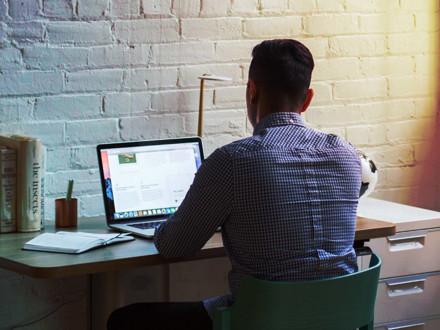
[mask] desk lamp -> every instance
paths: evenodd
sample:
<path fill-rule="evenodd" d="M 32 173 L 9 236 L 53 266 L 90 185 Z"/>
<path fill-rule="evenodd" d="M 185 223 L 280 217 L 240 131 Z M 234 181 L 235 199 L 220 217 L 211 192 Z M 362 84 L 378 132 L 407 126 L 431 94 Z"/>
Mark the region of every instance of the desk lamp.
<path fill-rule="evenodd" d="M 203 118 L 203 102 L 204 88 L 204 84 L 205 80 L 212 81 L 228 82 L 232 82 L 232 78 L 228 77 L 209 75 L 211 74 L 202 74 L 204 75 L 198 77 L 199 80 L 200 78 L 200 88 L 199 109 L 198 124 L 197 135 L 202 138 Z"/>

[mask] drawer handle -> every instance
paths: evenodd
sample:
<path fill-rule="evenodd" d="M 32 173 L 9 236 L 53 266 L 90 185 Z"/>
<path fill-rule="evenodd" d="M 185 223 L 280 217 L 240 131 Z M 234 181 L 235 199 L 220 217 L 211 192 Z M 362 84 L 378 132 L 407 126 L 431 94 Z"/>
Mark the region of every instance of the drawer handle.
<path fill-rule="evenodd" d="M 427 235 L 427 231 L 421 231 L 416 233 L 408 234 L 401 233 L 394 236 L 387 237 L 389 244 L 389 250 L 392 252 L 408 250 L 423 248 L 425 244 L 425 239 Z"/>
<path fill-rule="evenodd" d="M 387 329 L 389 330 L 393 330 L 406 329 L 418 326 L 425 326 L 425 322 L 415 322 L 415 323 L 403 325 L 401 326 L 388 326 Z"/>
<path fill-rule="evenodd" d="M 405 279 L 401 280 L 388 280 L 383 281 L 388 285 L 388 296 L 393 297 L 407 295 L 416 294 L 420 293 L 424 291 L 424 285 L 427 277 L 419 276 L 410 278 L 406 280 Z"/>
<path fill-rule="evenodd" d="M 390 242 L 397 241 L 412 239 L 425 238 L 427 235 L 427 233 L 425 232 L 422 233 L 409 235 L 393 236 L 388 236 L 387 238 Z"/>

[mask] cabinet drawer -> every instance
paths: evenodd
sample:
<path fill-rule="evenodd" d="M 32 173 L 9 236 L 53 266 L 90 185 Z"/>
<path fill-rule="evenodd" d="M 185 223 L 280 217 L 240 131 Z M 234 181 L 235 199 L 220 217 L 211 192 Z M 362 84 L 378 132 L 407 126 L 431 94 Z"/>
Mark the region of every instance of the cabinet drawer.
<path fill-rule="evenodd" d="M 379 281 L 375 312 L 375 324 L 411 319 L 421 318 L 436 315 L 440 315 L 440 272 L 434 272 L 436 273 L 422 274 L 385 279 Z"/>
<path fill-rule="evenodd" d="M 384 278 L 430 272 L 440 271 L 440 259 L 438 256 L 440 252 L 440 228 L 435 229 L 400 232 L 393 236 L 383 238 L 373 239 L 365 244 L 381 257 L 382 261 L 381 273 L 380 277 Z"/>
<path fill-rule="evenodd" d="M 422 318 L 407 320 L 375 325 L 374 330 L 398 330 L 402 329 L 407 330 L 436 330 L 440 329 L 440 316 L 433 316 L 435 317 Z"/>

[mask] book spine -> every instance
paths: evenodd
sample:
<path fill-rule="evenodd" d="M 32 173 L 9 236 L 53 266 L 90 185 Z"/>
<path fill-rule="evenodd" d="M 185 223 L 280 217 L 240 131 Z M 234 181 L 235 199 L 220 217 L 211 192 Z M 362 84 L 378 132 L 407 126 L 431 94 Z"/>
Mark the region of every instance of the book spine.
<path fill-rule="evenodd" d="M 41 190 L 40 199 L 41 217 L 40 222 L 41 220 L 41 224 L 40 228 L 43 229 L 45 228 L 45 187 L 46 167 L 46 162 L 47 152 L 46 148 L 42 145 L 41 167 Z"/>
<path fill-rule="evenodd" d="M 22 186 L 22 196 L 21 203 L 19 206 L 19 212 L 23 215 L 17 219 L 17 231 L 24 232 L 39 231 L 41 227 L 41 156 L 42 148 L 40 140 L 29 140 L 25 141 L 25 161 L 17 166 L 24 165 L 22 170 L 25 179 Z"/>
<path fill-rule="evenodd" d="M 3 148 L 0 151 L 0 233 L 12 232 L 16 231 L 16 150 Z"/>
<path fill-rule="evenodd" d="M 18 136 L 8 137 L 0 136 L 0 144 L 16 150 L 17 168 L 16 172 L 17 176 L 16 195 L 16 213 L 17 231 L 26 232 L 39 231 L 41 227 L 41 161 L 42 145 L 39 139 Z"/>

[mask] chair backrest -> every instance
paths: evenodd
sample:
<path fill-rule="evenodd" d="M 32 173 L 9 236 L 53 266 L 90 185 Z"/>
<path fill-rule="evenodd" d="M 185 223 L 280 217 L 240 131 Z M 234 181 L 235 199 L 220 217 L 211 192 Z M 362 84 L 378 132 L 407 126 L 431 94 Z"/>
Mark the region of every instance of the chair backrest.
<path fill-rule="evenodd" d="M 352 329 L 367 326 L 372 329 L 374 318 L 374 311 L 381 261 L 377 254 L 372 254 L 369 268 L 355 273 L 330 279 L 302 282 L 273 282 L 247 277 L 242 280 L 235 303 L 229 310 L 231 325 L 230 329 L 237 330 L 243 330 L 250 329 L 254 330 L 303 329 L 318 329 L 323 330 L 328 329 L 337 330 Z"/>

